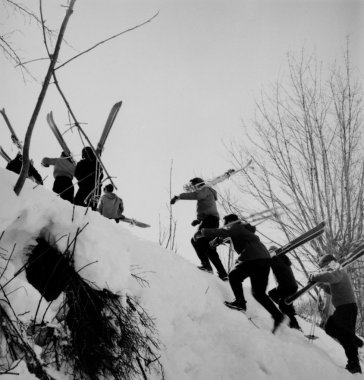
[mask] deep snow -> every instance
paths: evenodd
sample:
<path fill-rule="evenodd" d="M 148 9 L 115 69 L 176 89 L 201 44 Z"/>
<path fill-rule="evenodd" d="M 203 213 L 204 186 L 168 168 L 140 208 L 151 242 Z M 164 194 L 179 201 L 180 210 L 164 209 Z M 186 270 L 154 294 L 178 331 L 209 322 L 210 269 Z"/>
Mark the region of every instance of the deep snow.
<path fill-rule="evenodd" d="M 11 261 L 1 279 L 1 285 L 5 284 L 24 263 L 24 248 L 33 241 L 44 228 L 56 239 L 69 234 L 73 237 L 79 227 L 89 223 L 78 238 L 75 254 L 76 271 L 93 262 L 98 261 L 81 270 L 79 275 L 94 282 L 100 287 L 107 287 L 115 293 L 123 294 L 128 293 L 138 297 L 140 303 L 155 320 L 159 333 L 159 338 L 165 346 L 161 353 L 166 379 L 171 380 L 297 380 L 320 379 L 340 380 L 364 378 L 362 374 L 352 375 L 345 370 L 346 360 L 343 349 L 321 330 L 317 328 L 315 332 L 319 339 L 310 344 L 301 332 L 284 327 L 275 335 L 271 334 L 272 320 L 268 314 L 250 295 L 249 280 L 243 284 L 248 303 L 248 315 L 226 308 L 221 302 L 234 299 L 229 285 L 216 277 L 200 271 L 193 265 L 179 255 L 160 247 L 157 243 L 147 241 L 135 236 L 131 227 L 122 223 L 117 224 L 91 211 L 84 215 L 85 209 L 77 206 L 72 223 L 72 205 L 58 197 L 52 192 L 28 180 L 19 197 L 12 191 L 17 177 L 14 173 L 0 168 L 0 232 L 5 231 L 0 241 L 0 253 L 8 259 L 16 243 Z M 24 271 L 4 287 L 14 309 L 22 321 L 27 322 L 34 316 L 41 295 L 27 282 Z M 19 373 L 16 380 L 31 380 L 36 378 L 28 372 L 25 365 L 21 363 L 14 372 Z M 52 304 L 46 315 L 48 322 L 54 317 L 62 297 Z M 130 273 L 139 273 L 149 282 L 149 286 L 142 287 Z M 300 324 L 306 335 L 310 330 L 310 324 L 299 318 Z M 67 237 L 63 237 L 57 244 L 61 251 L 67 247 Z M 43 300 L 37 317 L 41 319 L 48 303 Z M 14 375 L 2 375 L 1 380 L 14 380 Z M 51 372 L 54 377 L 66 379 L 62 374 Z M 5 268 L 6 262 L 1 259 L 0 267 Z M 258 328 L 247 318 L 251 317 Z M 158 379 L 158 375 L 152 375 L 152 379 Z"/>

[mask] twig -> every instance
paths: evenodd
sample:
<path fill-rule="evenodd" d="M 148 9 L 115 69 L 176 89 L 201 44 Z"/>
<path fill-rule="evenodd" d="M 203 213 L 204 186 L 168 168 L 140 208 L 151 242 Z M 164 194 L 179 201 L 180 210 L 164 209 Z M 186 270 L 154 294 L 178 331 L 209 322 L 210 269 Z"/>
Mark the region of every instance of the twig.
<path fill-rule="evenodd" d="M 146 21 L 132 28 L 128 29 L 109 38 L 98 43 L 92 47 L 81 53 L 70 59 L 61 65 L 54 69 L 57 70 L 64 66 L 68 63 L 82 55 L 92 50 L 98 46 L 106 42 L 119 36 L 128 32 L 136 29 L 150 22 L 156 17 L 158 16 L 159 12 L 157 12 L 153 17 Z"/>

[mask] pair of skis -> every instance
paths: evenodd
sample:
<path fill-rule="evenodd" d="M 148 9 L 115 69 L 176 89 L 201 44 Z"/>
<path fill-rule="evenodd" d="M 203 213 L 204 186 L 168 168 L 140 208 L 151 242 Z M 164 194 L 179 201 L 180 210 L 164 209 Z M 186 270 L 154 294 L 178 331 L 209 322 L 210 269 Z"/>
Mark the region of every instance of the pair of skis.
<path fill-rule="evenodd" d="M 219 183 L 223 182 L 224 181 L 234 175 L 251 167 L 253 162 L 251 158 L 244 167 L 236 170 L 234 169 L 230 169 L 223 174 L 218 176 L 213 179 L 204 181 L 200 183 L 196 186 L 199 190 L 200 189 L 205 186 L 212 187 Z M 183 186 L 183 187 L 186 192 L 190 192 L 195 191 L 195 187 L 191 184 L 187 184 Z"/>
<path fill-rule="evenodd" d="M 120 101 L 113 106 L 111 110 L 99 141 L 97 147 L 96 153 L 100 156 L 104 148 L 105 143 L 108 136 L 118 113 L 121 106 L 123 102 Z M 56 138 L 63 150 L 66 155 L 73 160 L 71 152 L 67 145 L 54 120 L 52 110 L 47 116 L 47 120 L 48 124 Z"/>
<path fill-rule="evenodd" d="M 321 269 L 321 271 L 331 271 L 339 269 L 344 269 L 348 267 L 354 263 L 364 255 L 364 243 L 359 246 L 350 253 L 344 257 L 337 261 L 337 265 L 333 267 L 330 264 Z M 320 283 L 310 281 L 307 285 L 298 291 L 294 294 L 286 298 L 285 301 L 286 304 L 290 304 L 303 295 L 316 286 L 320 284 Z"/>

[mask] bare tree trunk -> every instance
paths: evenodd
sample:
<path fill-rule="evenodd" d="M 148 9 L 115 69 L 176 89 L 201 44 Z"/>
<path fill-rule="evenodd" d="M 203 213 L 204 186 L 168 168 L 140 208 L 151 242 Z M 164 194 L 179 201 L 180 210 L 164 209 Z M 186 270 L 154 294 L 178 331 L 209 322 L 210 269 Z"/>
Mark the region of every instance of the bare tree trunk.
<path fill-rule="evenodd" d="M 21 171 L 18 179 L 15 185 L 14 190 L 17 195 L 19 195 L 23 187 L 28 174 L 29 167 L 30 163 L 29 156 L 30 145 L 32 133 L 38 116 L 46 94 L 49 84 L 53 74 L 55 66 L 57 61 L 64 35 L 69 19 L 73 12 L 73 7 L 76 0 L 71 0 L 61 27 L 53 55 L 51 57 L 51 61 L 39 97 L 28 127 L 25 137 L 23 151 L 23 163 Z"/>

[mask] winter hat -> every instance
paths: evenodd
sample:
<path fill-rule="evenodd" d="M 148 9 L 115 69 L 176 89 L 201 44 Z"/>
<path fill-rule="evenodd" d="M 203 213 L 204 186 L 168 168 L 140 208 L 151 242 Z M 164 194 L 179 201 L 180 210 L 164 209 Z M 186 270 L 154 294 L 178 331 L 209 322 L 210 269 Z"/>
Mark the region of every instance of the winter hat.
<path fill-rule="evenodd" d="M 230 214 L 223 217 L 223 218 L 225 222 L 225 224 L 231 223 L 231 222 L 239 220 L 239 217 L 235 214 Z"/>
<path fill-rule="evenodd" d="M 335 262 L 336 260 L 336 259 L 333 255 L 329 254 L 326 254 L 328 255 L 324 255 L 320 260 L 319 263 L 319 267 L 321 268 L 325 266 L 330 263 L 330 262 L 334 260 Z"/>
<path fill-rule="evenodd" d="M 109 184 L 105 186 L 105 189 L 110 192 L 113 192 L 114 188 L 112 184 Z"/>
<path fill-rule="evenodd" d="M 190 182 L 192 185 L 196 185 L 204 182 L 204 180 L 203 179 L 199 177 L 196 177 L 192 179 L 191 178 Z"/>
<path fill-rule="evenodd" d="M 278 247 L 274 246 L 270 246 L 272 247 L 269 247 L 268 251 L 274 251 L 278 250 Z"/>

